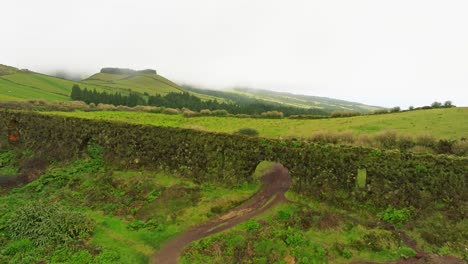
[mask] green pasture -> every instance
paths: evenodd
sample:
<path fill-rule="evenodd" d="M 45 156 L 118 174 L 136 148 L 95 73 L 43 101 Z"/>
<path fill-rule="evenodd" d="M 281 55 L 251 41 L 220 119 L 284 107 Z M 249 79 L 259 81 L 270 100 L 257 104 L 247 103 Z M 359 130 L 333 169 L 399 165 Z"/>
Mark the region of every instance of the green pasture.
<path fill-rule="evenodd" d="M 380 115 L 369 115 L 352 117 L 308 120 L 286 119 L 269 119 L 222 117 L 197 117 L 187 118 L 180 115 L 172 115 L 136 112 L 48 112 L 43 114 L 70 116 L 91 119 L 106 120 L 160 126 L 189 128 L 214 132 L 233 133 L 242 128 L 252 128 L 257 130 L 260 136 L 275 138 L 297 137 L 304 138 L 310 137 L 316 131 L 332 131 L 336 132 L 351 131 L 357 135 L 374 134 L 384 131 L 392 130 L 400 134 L 405 134 L 413 136 L 429 134 L 437 138 L 452 139 L 459 139 L 463 137 L 468 137 L 468 107 L 459 107 L 457 108 L 422 110 Z"/>

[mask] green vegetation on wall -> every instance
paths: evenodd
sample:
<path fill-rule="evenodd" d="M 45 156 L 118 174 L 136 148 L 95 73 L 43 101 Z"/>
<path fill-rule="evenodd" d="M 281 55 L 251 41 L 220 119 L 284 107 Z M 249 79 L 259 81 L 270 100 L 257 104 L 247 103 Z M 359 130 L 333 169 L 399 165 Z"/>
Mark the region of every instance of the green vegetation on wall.
<path fill-rule="evenodd" d="M 186 129 L 139 125 L 89 120 L 24 112 L 1 111 L 0 116 L 2 127 L 1 137 L 8 136 L 5 125 L 11 120 L 16 120 L 22 143 L 32 149 L 42 150 L 45 154 L 57 158 L 65 158 L 79 155 L 91 139 L 102 147 L 105 161 L 125 167 L 144 167 L 176 171 L 199 182 L 209 182 L 213 181 L 229 184 L 234 184 L 252 181 L 251 175 L 260 161 L 265 160 L 280 162 L 289 169 L 293 179 L 293 190 L 303 195 L 316 197 L 338 203 L 343 203 L 352 198 L 359 200 L 372 202 L 378 206 L 392 205 L 402 207 L 411 205 L 417 208 L 428 206 L 436 201 L 443 201 L 457 209 L 467 200 L 466 183 L 468 168 L 468 158 L 442 155 L 424 155 L 346 146 L 318 144 L 292 140 L 278 140 L 234 135 L 211 133 Z M 365 168 L 367 172 L 367 184 L 365 189 L 355 193 L 357 170 Z"/>

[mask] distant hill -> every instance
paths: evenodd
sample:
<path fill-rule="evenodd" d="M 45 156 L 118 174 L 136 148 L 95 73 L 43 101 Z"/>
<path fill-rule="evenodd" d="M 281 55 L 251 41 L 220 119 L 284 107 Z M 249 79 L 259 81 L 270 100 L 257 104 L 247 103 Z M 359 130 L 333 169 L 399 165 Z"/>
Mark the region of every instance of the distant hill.
<path fill-rule="evenodd" d="M 0 64 L 0 101 L 21 101 L 35 99 L 42 99 L 52 101 L 66 101 L 70 100 L 71 89 L 74 84 L 79 84 L 81 88 L 94 89 L 100 92 L 105 91 L 112 94 L 118 92 L 124 95 L 134 92 L 146 98 L 151 95 L 166 95 L 170 93 L 179 93 L 188 92 L 204 101 L 215 100 L 221 103 L 234 103 L 244 107 L 263 105 L 266 110 L 269 104 L 278 110 L 290 108 L 314 109 L 313 113 L 319 115 L 325 115 L 338 110 L 351 110 L 363 113 L 371 112 L 381 108 L 352 102 L 322 97 L 299 95 L 262 90 L 243 88 L 238 88 L 227 91 L 209 90 L 196 88 L 189 86 L 181 86 L 170 80 L 158 74 L 156 70 L 148 69 L 139 71 L 125 68 L 104 68 L 99 72 L 81 81 L 72 81 L 26 70 L 22 70 L 12 67 Z"/>
<path fill-rule="evenodd" d="M 263 90 L 246 88 L 237 88 L 222 91 L 220 90 L 200 89 L 189 85 L 183 85 L 182 87 L 190 91 L 223 98 L 229 101 L 235 102 L 241 105 L 247 105 L 257 103 L 267 104 L 309 109 L 316 109 L 321 111 L 324 113 L 330 113 L 336 111 L 357 111 L 363 113 L 368 113 L 382 108 L 383 107 L 371 106 L 359 103 L 335 99 L 323 97 L 300 95 Z"/>
<path fill-rule="evenodd" d="M 318 108 L 327 112 L 340 111 L 340 110 L 347 111 L 357 111 L 363 113 L 368 113 L 379 109 L 383 109 L 382 107 L 372 106 L 354 102 L 324 97 L 312 96 L 295 94 L 283 92 L 277 92 L 266 90 L 246 88 L 235 88 L 231 90 L 236 93 L 242 94 L 250 97 L 268 101 L 275 102 L 291 106 L 305 108 Z"/>
<path fill-rule="evenodd" d="M 72 86 L 75 82 L 41 74 L 25 70 L 20 70 L 10 66 L 0 65 L 0 101 L 20 101 L 34 99 L 43 99 L 53 101 L 63 101 L 70 100 L 69 97 Z"/>
<path fill-rule="evenodd" d="M 82 88 L 95 89 L 98 91 L 106 91 L 110 93 L 114 93 L 119 92 L 123 94 L 127 94 L 132 91 L 144 95 L 165 95 L 172 92 L 181 93 L 186 91 L 175 83 L 157 74 L 155 70 L 151 70 L 135 71 L 130 69 L 108 68 L 103 68 L 102 72 L 93 75 L 79 82 L 64 79 L 30 71 L 26 70 L 22 70 L 12 67 L 4 65 L 0 65 L 0 101 L 20 101 L 34 99 L 42 99 L 52 101 L 66 101 L 70 100 L 71 87 L 75 84 L 79 84 Z M 203 100 L 214 99 L 209 96 L 203 95 L 198 95 Z"/>

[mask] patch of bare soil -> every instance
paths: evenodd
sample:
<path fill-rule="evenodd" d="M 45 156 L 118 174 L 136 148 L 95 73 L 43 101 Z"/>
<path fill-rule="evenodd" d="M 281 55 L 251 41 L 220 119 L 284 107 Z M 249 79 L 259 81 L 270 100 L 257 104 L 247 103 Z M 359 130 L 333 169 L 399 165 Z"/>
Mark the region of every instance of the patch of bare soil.
<path fill-rule="evenodd" d="M 286 202 L 287 200 L 284 195 L 291 185 L 291 180 L 288 170 L 280 164 L 275 164 L 272 171 L 262 176 L 261 180 L 262 184 L 262 188 L 258 193 L 235 209 L 219 217 L 201 225 L 193 227 L 167 243 L 164 247 L 151 258 L 150 263 L 165 264 L 176 264 L 179 257 L 184 247 L 192 242 L 202 238 L 222 231 L 230 228 L 262 213 L 280 202 Z"/>
<path fill-rule="evenodd" d="M 27 184 L 28 183 L 36 179 L 44 172 L 47 167 L 47 161 L 41 158 L 31 158 L 25 160 L 20 163 L 20 171 L 18 176 L 7 177 L 9 176 L 0 177 L 0 187 L 4 187 L 8 189 Z"/>

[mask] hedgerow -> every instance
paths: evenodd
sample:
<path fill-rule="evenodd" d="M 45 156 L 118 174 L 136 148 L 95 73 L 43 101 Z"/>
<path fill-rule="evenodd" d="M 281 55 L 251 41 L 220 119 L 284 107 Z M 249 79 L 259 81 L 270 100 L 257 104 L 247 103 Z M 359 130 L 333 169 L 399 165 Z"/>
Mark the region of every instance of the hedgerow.
<path fill-rule="evenodd" d="M 423 208 L 436 201 L 443 201 L 455 208 L 460 208 L 467 199 L 466 184 L 468 169 L 468 158 L 443 155 L 422 154 L 348 146 L 331 145 L 293 140 L 280 140 L 208 132 L 177 128 L 162 127 L 54 116 L 49 116 L 27 112 L 0 111 L 1 137 L 8 137 L 8 128 L 4 125 L 13 120 L 17 121 L 17 128 L 21 136 L 20 145 L 43 153 L 51 158 L 66 159 L 80 155 L 91 140 L 101 147 L 105 162 L 127 168 L 137 168 L 160 169 L 177 172 L 198 182 L 217 182 L 229 185 L 252 181 L 252 174 L 258 164 L 264 160 L 279 162 L 288 168 L 293 178 L 292 189 L 300 194 L 340 203 L 355 199 L 359 201 L 369 201 L 384 208 L 391 204 L 397 208 L 412 206 L 416 208 Z M 358 169 L 366 169 L 367 173 L 366 187 L 355 190 Z"/>

